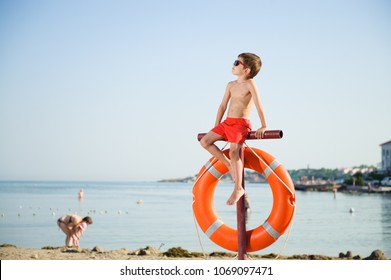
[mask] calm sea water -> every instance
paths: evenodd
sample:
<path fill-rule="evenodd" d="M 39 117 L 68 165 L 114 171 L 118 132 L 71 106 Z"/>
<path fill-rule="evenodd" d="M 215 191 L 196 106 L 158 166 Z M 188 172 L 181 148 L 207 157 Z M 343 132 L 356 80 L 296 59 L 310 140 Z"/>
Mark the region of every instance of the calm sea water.
<path fill-rule="evenodd" d="M 9 243 L 19 247 L 40 248 L 44 246 L 64 246 L 65 235 L 57 228 L 56 221 L 63 214 L 76 213 L 82 216 L 90 215 L 95 221 L 86 231 L 80 243 L 83 248 L 92 248 L 97 245 L 102 246 L 105 250 L 125 248 L 132 250 L 150 245 L 160 247 L 163 252 L 169 248 L 179 246 L 192 251 L 202 251 L 201 246 L 208 252 L 224 250 L 209 240 L 201 230 L 196 228 L 192 212 L 192 185 L 179 183 L 133 182 L 129 183 L 57 182 L 0 182 L 0 244 Z M 338 193 L 335 200 L 332 193 L 312 192 L 297 192 L 297 210 L 291 229 L 272 245 L 258 253 L 263 254 L 280 252 L 284 255 L 301 254 L 321 254 L 336 256 L 341 252 L 351 251 L 364 257 L 368 256 L 374 249 L 381 249 L 389 259 L 391 255 L 391 195 L 377 194 L 352 194 Z M 247 184 L 246 189 L 249 195 L 252 209 L 248 228 L 258 227 L 269 216 L 272 204 L 272 195 L 268 184 Z M 226 206 L 225 202 L 232 191 L 233 185 L 220 183 L 216 189 L 215 198 L 215 208 L 224 222 L 232 227 L 236 227 L 236 207 Z M 86 197 L 81 202 L 77 195 L 82 187 Z M 143 203 L 137 204 L 140 199 Z M 352 207 L 355 211 L 350 213 Z"/>

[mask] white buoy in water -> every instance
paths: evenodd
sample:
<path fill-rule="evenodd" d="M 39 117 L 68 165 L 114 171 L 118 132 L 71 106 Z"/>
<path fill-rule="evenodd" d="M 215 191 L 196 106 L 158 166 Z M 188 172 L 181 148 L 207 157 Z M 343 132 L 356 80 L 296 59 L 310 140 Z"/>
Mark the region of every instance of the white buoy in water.
<path fill-rule="evenodd" d="M 355 211 L 355 209 L 354 208 L 350 208 L 349 212 L 352 213 L 356 212 Z"/>

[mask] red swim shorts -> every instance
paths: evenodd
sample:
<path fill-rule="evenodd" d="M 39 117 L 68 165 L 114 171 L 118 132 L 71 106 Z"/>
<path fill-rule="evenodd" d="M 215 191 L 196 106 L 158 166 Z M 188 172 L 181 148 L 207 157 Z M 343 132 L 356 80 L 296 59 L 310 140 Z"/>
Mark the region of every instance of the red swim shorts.
<path fill-rule="evenodd" d="M 242 118 L 229 118 L 228 116 L 228 118 L 218 125 L 211 130 L 212 131 L 222 136 L 224 140 L 229 142 L 232 143 L 236 143 L 242 145 L 245 141 L 248 135 L 251 131 L 251 127 L 250 120 Z"/>

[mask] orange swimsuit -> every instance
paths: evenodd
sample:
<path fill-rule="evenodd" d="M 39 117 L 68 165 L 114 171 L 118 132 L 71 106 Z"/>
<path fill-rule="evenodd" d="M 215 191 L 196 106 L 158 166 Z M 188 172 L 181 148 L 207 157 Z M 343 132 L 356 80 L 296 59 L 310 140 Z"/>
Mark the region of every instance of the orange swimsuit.
<path fill-rule="evenodd" d="M 245 141 L 248 135 L 251 131 L 251 127 L 250 120 L 242 118 L 233 118 L 227 117 L 224 121 L 215 127 L 210 131 L 212 131 L 222 136 L 225 141 L 242 145 Z"/>

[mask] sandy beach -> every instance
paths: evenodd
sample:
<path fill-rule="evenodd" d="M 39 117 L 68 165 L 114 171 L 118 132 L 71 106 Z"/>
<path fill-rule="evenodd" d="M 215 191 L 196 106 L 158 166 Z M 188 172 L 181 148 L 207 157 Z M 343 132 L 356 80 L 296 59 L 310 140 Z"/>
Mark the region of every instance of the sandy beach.
<path fill-rule="evenodd" d="M 105 250 L 101 247 L 97 246 L 92 249 L 69 247 L 57 247 L 29 248 L 19 248 L 10 244 L 4 244 L 0 246 L 0 259 L 3 260 L 167 260 L 174 259 L 203 260 L 207 259 L 216 260 L 236 260 L 236 254 L 232 253 L 222 252 L 203 253 L 199 252 L 190 252 L 180 247 L 171 248 L 164 252 L 160 252 L 157 248 L 147 246 L 147 247 L 134 250 L 129 250 L 124 248 L 115 250 Z M 386 260 L 388 259 L 381 250 L 375 250 L 367 256 L 361 256 L 352 254 L 352 252 L 340 253 L 336 256 L 313 255 L 309 254 L 286 256 L 278 256 L 275 254 L 262 255 L 256 254 L 249 254 L 249 259 L 257 260 L 258 259 L 282 259 L 286 260 L 290 259 L 303 260 L 333 260 L 354 259 L 359 260 L 363 259 L 380 260 Z"/>

